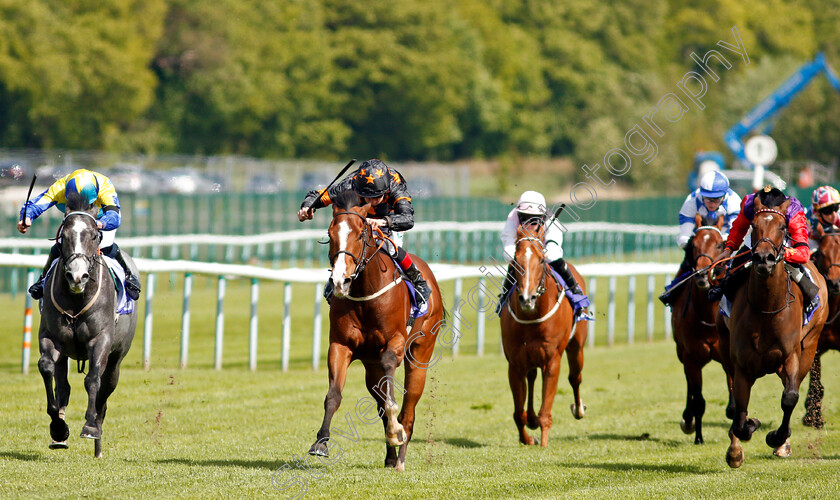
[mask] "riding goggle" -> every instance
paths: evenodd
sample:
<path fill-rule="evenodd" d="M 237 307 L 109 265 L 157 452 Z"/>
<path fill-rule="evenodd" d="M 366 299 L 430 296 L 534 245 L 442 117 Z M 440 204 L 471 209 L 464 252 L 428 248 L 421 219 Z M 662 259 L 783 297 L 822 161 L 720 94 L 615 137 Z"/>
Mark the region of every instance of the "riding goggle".
<path fill-rule="evenodd" d="M 518 218 L 520 226 L 521 225 L 540 224 L 544 223 L 544 216 L 540 215 L 524 213 L 517 213 Z"/>
<path fill-rule="evenodd" d="M 824 207 L 819 209 L 819 213 L 822 215 L 827 216 L 832 214 L 838 212 L 838 208 L 840 208 L 840 205 L 829 205 L 831 206 Z"/>
<path fill-rule="evenodd" d="M 713 198 L 709 197 L 703 197 L 703 201 L 705 202 L 712 203 L 721 203 L 724 199 L 724 195 L 720 197 Z"/>

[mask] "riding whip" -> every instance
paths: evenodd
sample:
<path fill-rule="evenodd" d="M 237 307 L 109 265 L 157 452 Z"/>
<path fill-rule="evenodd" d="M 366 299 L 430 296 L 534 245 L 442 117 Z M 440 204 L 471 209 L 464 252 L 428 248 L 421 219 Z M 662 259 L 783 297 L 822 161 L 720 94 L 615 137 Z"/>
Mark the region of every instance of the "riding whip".
<path fill-rule="evenodd" d="M 341 178 L 344 174 L 356 161 L 356 159 L 351 159 L 346 165 L 339 173 L 335 179 L 324 189 L 324 193 L 325 192 L 337 181 Z"/>
<path fill-rule="evenodd" d="M 23 220 L 24 226 L 28 227 L 26 224 L 26 208 L 29 202 L 30 198 L 37 176 L 36 174 L 33 174 L 33 177 L 29 187 L 27 196 L 26 201 L 24 205 L 24 215 Z"/>

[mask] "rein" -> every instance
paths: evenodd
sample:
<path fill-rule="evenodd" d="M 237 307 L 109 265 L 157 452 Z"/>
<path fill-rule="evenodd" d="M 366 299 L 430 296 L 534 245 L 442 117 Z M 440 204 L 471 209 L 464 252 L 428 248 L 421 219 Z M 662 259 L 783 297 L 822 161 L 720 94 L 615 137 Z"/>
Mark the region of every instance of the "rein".
<path fill-rule="evenodd" d="M 554 305 L 549 312 L 539 318 L 531 320 L 524 320 L 517 317 L 511 306 L 510 299 L 507 304 L 507 309 L 514 321 L 520 324 L 535 324 L 544 322 L 556 313 L 562 303 L 563 297 L 563 292 L 559 283 L 554 279 L 558 292 L 558 296 Z M 537 300 L 546 290 L 545 285 L 546 275 L 551 273 L 550 266 L 545 262 L 544 247 L 541 239 L 533 237 L 525 237 L 517 240 L 515 244 L 517 246 L 524 241 L 536 241 L 543 247 L 543 256 L 541 257 L 542 265 L 542 271 L 540 282 L 537 288 L 536 293 Z"/>

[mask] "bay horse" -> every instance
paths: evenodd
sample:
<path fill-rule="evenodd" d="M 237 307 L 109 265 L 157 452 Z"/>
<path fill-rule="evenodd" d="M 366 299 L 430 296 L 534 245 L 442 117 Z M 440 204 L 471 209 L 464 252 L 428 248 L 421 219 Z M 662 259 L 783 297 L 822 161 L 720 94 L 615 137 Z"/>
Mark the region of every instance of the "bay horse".
<path fill-rule="evenodd" d="M 121 362 L 129 350 L 134 336 L 137 319 L 136 310 L 129 315 L 116 315 L 117 289 L 99 250 L 101 236 L 94 215 L 97 209 L 82 201 L 72 206 L 73 199 L 68 199 L 66 215 L 59 230 L 60 255 L 45 284 L 39 331 L 39 347 L 41 355 L 37 365 L 45 383 L 47 398 L 47 412 L 51 419 L 50 430 L 52 449 L 68 448 L 69 427 L 65 421 L 65 413 L 70 394 L 68 375 L 69 359 L 76 359 L 81 373 L 84 361 L 89 361 L 89 369 L 84 382 L 88 397 L 88 405 L 80 437 L 94 439 L 94 455 L 98 458 L 102 456 L 102 426 L 107 408 L 107 399 L 117 386 Z M 135 263 L 127 253 L 122 254 L 133 273 L 138 273 Z"/>
<path fill-rule="evenodd" d="M 404 471 L 407 446 L 412 436 L 415 419 L 415 408 L 423 392 L 426 376 L 444 314 L 442 299 L 438 285 L 428 265 L 413 254 L 411 259 L 421 271 L 431 290 L 427 314 L 415 320 L 410 334 L 408 325 L 411 309 L 409 290 L 399 282 L 402 278 L 399 270 L 383 246 L 385 242 L 365 220 L 371 205 L 359 206 L 358 196 L 351 191 L 334 200 L 332 221 L 328 229 L 330 259 L 334 289 L 330 311 L 330 341 L 328 353 L 329 387 L 324 404 L 324 417 L 315 442 L 308 451 L 310 455 L 329 456 L 330 423 L 341 402 L 348 367 L 353 360 L 361 360 L 365 367 L 366 387 L 378 406 L 378 413 L 384 425 L 386 438 L 385 467 L 392 467 Z M 394 394 L 396 369 L 406 358 L 403 403 L 399 412 Z"/>
<path fill-rule="evenodd" d="M 702 423 L 706 402 L 702 394 L 703 377 L 702 370 L 712 359 L 722 364 L 728 363 L 728 352 L 725 358 L 721 351 L 716 325 L 716 320 L 719 313 L 718 302 L 711 302 L 708 297 L 710 285 L 708 273 L 700 272 L 691 278 L 689 283 L 680 290 L 674 302 L 671 319 L 678 358 L 683 365 L 687 388 L 687 398 L 680 425 L 682 431 L 687 434 L 695 433 L 695 444 L 703 444 Z M 691 256 L 691 266 L 693 271 L 711 266 L 719 254 L 723 251 L 725 239 L 721 230 L 724 223 L 724 216 L 709 220 L 697 214 L 695 218 L 695 233 L 689 241 L 687 250 Z M 726 412 L 728 418 L 732 418 L 734 407 L 731 390 L 732 382 L 724 367 L 729 395 L 729 401 Z"/>
<path fill-rule="evenodd" d="M 754 431 L 760 427 L 760 420 L 748 416 L 748 406 L 751 389 L 757 379 L 767 374 L 777 373 L 784 386 L 781 401 L 783 417 L 779 428 L 768 433 L 765 441 L 774 451 L 774 455 L 782 457 L 790 456 L 790 418 L 799 397 L 799 386 L 810 368 L 814 358 L 820 333 L 827 316 L 825 281 L 812 263 L 806 264 L 820 289 L 819 294 L 821 304 L 808 324 L 803 327 L 803 303 L 801 289 L 793 282 L 784 265 L 785 241 L 788 233 L 785 213 L 791 201 L 787 199 L 777 207 L 763 205 L 759 195 L 755 195 L 755 214 L 752 224 L 752 257 L 747 282 L 735 292 L 729 319 L 721 314 L 717 322 L 722 351 L 730 354 L 735 412 L 729 433 L 730 445 L 726 454 L 727 464 L 733 468 L 740 467 L 745 460 L 741 441 L 749 441 Z"/>
<path fill-rule="evenodd" d="M 514 403 L 513 418 L 519 432 L 519 441 L 529 446 L 536 443 L 524 428 L 541 429 L 540 446 L 547 447 L 552 420 L 551 411 L 557 390 L 562 354 L 566 352 L 570 373 L 568 379 L 573 391 L 573 403 L 569 406 L 575 419 L 583 419 L 585 410 L 579 390 L 582 379 L 583 349 L 588 332 L 587 321 L 574 322 L 574 312 L 569 300 L 564 300 L 564 291 L 554 276 L 546 259 L 543 238 L 546 228 L 541 224 L 531 224 L 518 227 L 513 267 L 517 276 L 513 295 L 501 312 L 500 319 L 503 348 L 508 364 L 508 375 Z M 542 390 L 541 405 L 538 415 L 534 410 L 534 385 L 538 368 L 542 373 Z M 584 280 L 573 266 L 566 262 L 584 292 Z M 528 408 L 526 413 L 525 405 L 526 396 Z"/>
<path fill-rule="evenodd" d="M 830 349 L 840 350 L 840 294 L 840 232 L 834 231 L 826 232 L 819 223 L 814 231 L 814 238 L 819 240 L 819 248 L 812 255 L 812 260 L 826 281 L 828 296 L 828 317 L 820 335 L 816 354 L 811 369 L 809 379 L 809 388 L 805 401 L 805 413 L 802 423 L 819 429 L 824 426 L 821 409 L 824 390 L 821 381 L 821 356 Z"/>

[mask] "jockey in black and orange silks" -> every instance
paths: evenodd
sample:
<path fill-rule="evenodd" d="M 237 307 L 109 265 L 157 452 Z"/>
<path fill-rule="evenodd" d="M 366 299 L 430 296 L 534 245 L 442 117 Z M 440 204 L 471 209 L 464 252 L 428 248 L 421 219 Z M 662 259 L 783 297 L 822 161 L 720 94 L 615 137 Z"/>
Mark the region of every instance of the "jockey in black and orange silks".
<path fill-rule="evenodd" d="M 718 260 L 726 259 L 739 248 L 751 226 L 755 211 L 755 197 L 759 196 L 762 204 L 769 208 L 776 208 L 789 199 L 790 203 L 784 215 L 787 225 L 790 246 L 784 247 L 784 260 L 788 271 L 793 279 L 798 283 L 803 294 L 804 307 L 807 313 L 811 311 L 818 305 L 818 287 L 803 270 L 802 265 L 808 262 L 810 258 L 809 237 L 807 219 L 802 205 L 796 198 L 784 196 L 784 192 L 769 186 L 760 191 L 746 196 L 742 201 L 740 213 L 733 223 L 723 252 L 719 255 Z M 737 287 L 740 281 L 735 281 L 731 277 L 709 291 L 710 300 L 718 300 L 724 292 L 731 301 L 730 295 Z M 733 267 L 750 259 L 748 251 L 744 256 L 738 257 L 731 262 Z"/>
<path fill-rule="evenodd" d="M 362 163 L 358 170 L 327 190 L 313 190 L 308 193 L 301 205 L 298 215 L 300 221 L 312 219 L 315 210 L 330 205 L 334 198 L 347 191 L 353 191 L 359 196 L 361 204 L 370 204 L 371 210 L 366 220 L 368 224 L 381 229 L 394 242 L 394 247 L 387 242 L 385 247 L 415 287 L 418 304 L 429 301 L 430 289 L 422 275 L 402 246 L 402 232 L 411 229 L 414 225 L 414 211 L 404 178 L 399 172 L 377 159 L 372 159 Z M 332 293 L 332 281 L 328 281 L 324 294 L 328 301 Z"/>

